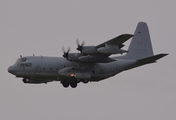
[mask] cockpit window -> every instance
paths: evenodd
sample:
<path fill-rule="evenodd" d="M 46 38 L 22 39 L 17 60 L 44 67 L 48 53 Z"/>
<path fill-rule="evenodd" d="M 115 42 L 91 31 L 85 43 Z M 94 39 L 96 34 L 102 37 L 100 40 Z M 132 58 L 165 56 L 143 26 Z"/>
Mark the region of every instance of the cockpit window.
<path fill-rule="evenodd" d="M 19 65 L 21 63 L 27 62 L 27 58 L 19 58 L 15 63 L 15 65 Z"/>
<path fill-rule="evenodd" d="M 20 62 L 26 62 L 27 60 L 27 58 L 22 58 L 21 57 Z"/>
<path fill-rule="evenodd" d="M 15 63 L 15 65 L 19 65 L 20 61 L 20 57 Z"/>

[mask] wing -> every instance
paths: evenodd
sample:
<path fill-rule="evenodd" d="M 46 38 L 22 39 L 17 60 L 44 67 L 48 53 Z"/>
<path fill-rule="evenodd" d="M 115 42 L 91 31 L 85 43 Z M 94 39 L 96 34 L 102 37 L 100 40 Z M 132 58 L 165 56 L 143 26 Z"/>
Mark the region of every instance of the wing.
<path fill-rule="evenodd" d="M 109 56 L 96 54 L 92 55 L 85 55 L 81 53 L 70 53 L 66 56 L 68 57 L 65 57 L 67 60 L 77 62 L 93 63 L 99 63 L 97 62 L 101 63 L 105 63 L 115 61 L 114 59 L 107 57 Z"/>
<path fill-rule="evenodd" d="M 101 47 L 112 46 L 118 46 L 118 48 L 121 48 L 125 45 L 122 44 L 132 37 L 134 36 L 131 34 L 123 34 L 121 35 L 116 37 L 103 43 L 96 46 L 97 49 Z"/>
<path fill-rule="evenodd" d="M 84 62 L 97 63 L 97 62 L 104 63 L 115 61 L 114 59 L 108 57 L 112 54 L 121 54 L 127 52 L 127 51 L 120 49 L 124 46 L 123 43 L 132 37 L 134 36 L 130 34 L 123 34 L 121 35 L 110 40 L 96 46 L 82 46 L 85 44 L 79 45 L 78 43 L 79 50 L 78 48 L 76 49 L 82 52 L 80 53 L 69 53 L 70 49 L 69 48 L 67 52 L 66 53 L 63 49 L 64 53 L 63 57 L 70 61 L 80 62 Z"/>
<path fill-rule="evenodd" d="M 124 45 L 122 44 L 132 37 L 134 36 L 130 34 L 123 34 L 110 40 L 96 46 L 82 46 L 81 52 L 84 53 L 91 55 L 94 54 L 104 55 L 108 56 L 112 54 L 120 54 L 118 53 L 122 54 L 126 52 L 128 52 L 122 49 L 121 49 Z"/>

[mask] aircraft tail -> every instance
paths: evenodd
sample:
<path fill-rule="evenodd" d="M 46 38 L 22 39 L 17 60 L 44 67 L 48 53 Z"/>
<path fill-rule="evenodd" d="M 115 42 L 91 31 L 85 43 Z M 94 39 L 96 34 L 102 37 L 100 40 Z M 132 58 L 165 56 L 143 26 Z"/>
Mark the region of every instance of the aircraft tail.
<path fill-rule="evenodd" d="M 136 29 L 133 37 L 130 44 L 128 51 L 129 51 L 124 57 L 124 58 L 129 59 L 133 59 L 137 60 L 145 58 L 152 56 L 153 56 L 153 52 L 150 36 L 147 24 L 144 22 L 139 22 Z"/>
<path fill-rule="evenodd" d="M 126 69 L 126 70 L 141 66 L 147 64 L 153 63 L 157 61 L 159 59 L 169 54 L 165 54 L 161 53 L 163 54 L 154 55 L 153 52 L 150 36 L 147 24 L 144 22 L 139 22 L 136 29 L 133 37 L 130 44 L 128 49 L 128 53 L 126 55 L 122 56 L 119 56 L 115 58 L 118 59 L 126 59 L 135 60 L 137 61 L 136 64 L 133 65 Z"/>

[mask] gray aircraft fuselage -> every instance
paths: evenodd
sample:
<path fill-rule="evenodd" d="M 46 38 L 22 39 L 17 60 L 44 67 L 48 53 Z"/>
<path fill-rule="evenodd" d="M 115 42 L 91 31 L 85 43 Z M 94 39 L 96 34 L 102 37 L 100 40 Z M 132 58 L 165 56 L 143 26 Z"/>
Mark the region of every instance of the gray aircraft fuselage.
<path fill-rule="evenodd" d="M 144 22 L 139 22 L 135 31 L 134 35 L 128 34 L 123 34 L 108 41 L 96 46 L 84 46 L 83 47 L 84 43 L 80 45 L 78 41 L 77 42 L 78 46 L 77 50 L 78 50 L 82 53 L 69 53 L 70 49 L 66 52 L 63 47 L 63 53 L 64 51 L 63 57 L 53 57 L 35 56 L 21 57 L 16 61 L 14 65 L 13 65 L 8 68 L 8 72 L 15 75 L 17 77 L 22 77 L 24 83 L 45 83 L 55 81 L 60 81 L 64 87 L 68 87 L 69 85 L 73 88 L 77 87 L 77 84 L 80 82 L 86 83 L 90 81 L 99 81 L 108 78 L 117 74 L 125 70 L 127 70 L 147 64 L 154 63 L 159 59 L 167 55 L 168 54 L 162 54 L 154 55 L 148 28 L 147 24 Z M 133 37 L 129 46 L 128 51 L 121 49 L 124 45 L 124 42 L 131 38 Z M 121 56 L 114 57 L 110 57 L 111 54 L 121 54 L 126 53 L 125 55 Z"/>
<path fill-rule="evenodd" d="M 87 63 L 81 63 L 71 62 L 61 57 L 54 57 L 34 56 L 30 56 L 28 57 L 24 57 L 20 58 L 16 61 L 14 65 L 10 66 L 8 69 L 9 72 L 17 76 L 18 77 L 29 78 L 50 81 L 61 81 L 63 80 L 59 78 L 61 77 L 62 79 L 62 73 L 67 72 L 65 73 L 69 73 L 70 72 L 66 70 L 68 69 L 71 68 L 70 74 L 77 72 L 76 69 L 74 72 L 74 69 L 79 68 L 84 71 L 84 74 L 86 74 L 90 75 L 89 81 L 99 81 L 106 78 L 113 76 L 118 73 L 129 68 L 137 62 L 135 60 L 131 60 L 125 59 L 127 60 L 121 59 L 119 59 L 116 61 L 108 63 L 91 63 L 93 64 Z M 64 68 L 68 68 L 66 69 L 64 71 Z M 70 79 L 69 76 L 68 79 Z"/>

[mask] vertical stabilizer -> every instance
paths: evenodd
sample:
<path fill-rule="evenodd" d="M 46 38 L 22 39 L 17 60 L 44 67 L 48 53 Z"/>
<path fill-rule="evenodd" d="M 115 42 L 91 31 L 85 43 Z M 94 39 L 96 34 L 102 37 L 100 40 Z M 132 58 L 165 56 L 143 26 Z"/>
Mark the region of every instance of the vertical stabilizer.
<path fill-rule="evenodd" d="M 139 22 L 135 31 L 134 36 L 131 41 L 128 51 L 129 51 L 124 57 L 128 59 L 138 59 L 136 60 L 148 57 L 153 56 L 153 51 L 151 42 L 150 37 L 150 36 L 147 24 L 144 22 Z"/>

